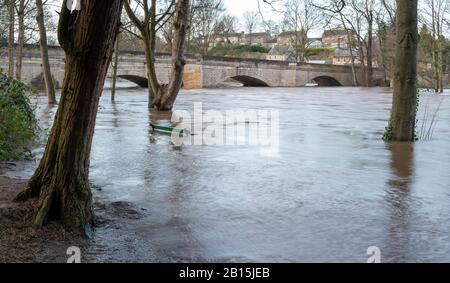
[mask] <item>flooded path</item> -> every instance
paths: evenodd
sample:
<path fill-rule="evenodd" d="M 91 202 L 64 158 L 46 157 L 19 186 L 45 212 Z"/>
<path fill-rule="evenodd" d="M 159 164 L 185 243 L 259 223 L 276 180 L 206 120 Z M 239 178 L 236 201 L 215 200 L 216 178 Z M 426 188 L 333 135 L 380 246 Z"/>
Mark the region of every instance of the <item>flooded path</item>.
<path fill-rule="evenodd" d="M 442 100 L 433 139 L 415 143 L 384 143 L 381 139 L 389 114 L 392 96 L 389 89 L 337 88 L 238 88 L 182 91 L 175 108 L 192 111 L 194 102 L 203 102 L 203 108 L 222 111 L 238 108 L 266 109 L 271 108 L 280 110 L 280 138 L 278 155 L 262 156 L 258 146 L 188 146 L 174 149 L 169 136 L 151 133 L 149 123 L 150 119 L 147 108 L 146 90 L 138 89 L 119 90 L 114 105 L 109 100 L 109 92 L 105 91 L 100 106 L 93 146 L 90 177 L 94 187 L 96 201 L 107 203 L 133 203 L 143 215 L 119 230 L 109 226 L 99 228 L 87 251 L 90 261 L 203 261 L 260 262 L 365 262 L 367 247 L 374 246 L 380 247 L 383 262 L 411 262 L 450 261 L 450 96 L 422 95 L 419 128 L 426 107 L 431 114 Z M 24 178 L 31 176 L 36 164 L 25 163 L 3 175 Z M 39 110 L 42 124 L 48 126 L 52 115 Z M 39 157 L 43 148 L 35 151 Z"/>

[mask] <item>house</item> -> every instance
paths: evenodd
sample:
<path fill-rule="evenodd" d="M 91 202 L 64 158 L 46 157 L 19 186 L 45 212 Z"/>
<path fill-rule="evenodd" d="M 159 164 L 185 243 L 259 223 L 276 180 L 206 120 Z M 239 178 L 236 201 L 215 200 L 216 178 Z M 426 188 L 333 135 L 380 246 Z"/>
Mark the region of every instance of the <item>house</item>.
<path fill-rule="evenodd" d="M 356 60 L 357 53 L 358 55 L 357 50 L 351 50 L 347 48 L 345 49 L 341 48 L 337 48 L 334 50 L 333 57 L 333 65 L 350 65 L 352 62 L 352 52 L 355 59 L 355 64 L 359 64 L 361 63 L 357 58 Z"/>
<path fill-rule="evenodd" d="M 274 39 L 271 39 L 263 44 L 263 48 L 264 47 L 269 49 L 273 47 L 277 44 L 277 38 L 272 38 Z"/>
<path fill-rule="evenodd" d="M 278 37 L 277 38 L 277 44 L 282 45 L 292 45 L 297 40 L 300 42 L 305 38 L 304 33 L 300 31 L 297 32 L 293 31 L 285 31 L 281 33 L 280 33 Z"/>
<path fill-rule="evenodd" d="M 269 52 L 266 56 L 266 59 L 269 60 L 280 61 L 284 61 L 295 62 L 296 60 L 296 54 L 294 49 L 291 45 L 283 44 L 284 45 L 277 44 L 271 48 Z"/>
<path fill-rule="evenodd" d="M 324 47 L 343 48 L 348 48 L 349 46 L 348 35 L 347 30 L 341 29 L 335 29 L 331 30 L 328 30 L 324 31 L 322 38 L 322 42 Z"/>
<path fill-rule="evenodd" d="M 214 34 L 214 40 L 213 45 L 215 46 L 219 44 L 227 44 L 236 45 L 240 44 L 244 45 L 246 44 L 259 45 L 263 45 L 272 40 L 270 32 L 266 32 L 246 34 L 244 32 L 238 33 Z"/>
<path fill-rule="evenodd" d="M 244 35 L 241 42 L 239 43 L 243 44 L 260 45 L 262 45 L 271 40 L 271 35 L 269 31 L 265 31 L 267 32 L 256 33 L 244 34 Z"/>
<path fill-rule="evenodd" d="M 242 33 L 231 33 L 215 34 L 214 37 L 214 46 L 218 44 L 230 44 L 234 45 L 239 44 L 243 41 L 244 36 L 244 32 L 240 32 Z"/>

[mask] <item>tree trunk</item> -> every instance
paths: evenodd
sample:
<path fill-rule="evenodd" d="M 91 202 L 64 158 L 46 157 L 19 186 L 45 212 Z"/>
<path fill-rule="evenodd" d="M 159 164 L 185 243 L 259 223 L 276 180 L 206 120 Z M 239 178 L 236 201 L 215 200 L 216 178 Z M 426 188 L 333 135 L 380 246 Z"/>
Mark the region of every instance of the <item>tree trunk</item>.
<path fill-rule="evenodd" d="M 417 75 L 417 49 L 419 40 L 417 22 L 417 0 L 397 0 L 397 38 L 396 55 L 394 92 L 390 123 L 388 128 L 389 134 L 387 135 L 388 139 L 396 141 L 413 141 L 415 138 L 415 133 L 417 98 L 417 91 L 416 87 Z"/>
<path fill-rule="evenodd" d="M 353 39 L 352 35 L 350 31 L 347 27 L 343 16 L 342 13 L 342 11 L 339 11 L 339 13 L 340 19 L 347 34 L 348 46 L 350 52 L 351 60 L 351 65 L 352 73 L 353 83 L 355 87 L 358 86 L 357 76 L 355 66 L 355 59 L 353 47 Z"/>
<path fill-rule="evenodd" d="M 37 22 L 39 27 L 40 39 L 40 47 L 42 64 L 43 72 L 48 100 L 48 105 L 56 104 L 55 89 L 54 83 L 51 71 L 49 60 L 46 30 L 44 20 L 44 16 L 43 5 L 42 0 L 36 0 L 37 16 Z"/>
<path fill-rule="evenodd" d="M 186 44 L 186 37 L 188 30 L 189 0 L 178 0 L 176 14 L 173 26 L 174 36 L 172 48 L 172 66 L 169 84 L 163 88 L 165 92 L 160 92 L 160 95 L 156 97 L 153 107 L 161 111 L 171 110 L 178 94 L 182 86 L 184 67 L 186 63 L 185 60 L 184 55 Z"/>
<path fill-rule="evenodd" d="M 69 11 L 66 6 L 68 0 L 64 0 L 60 16 L 58 31 L 58 38 L 61 46 L 66 54 L 65 78 L 63 82 L 61 100 L 43 157 L 38 168 L 28 184 L 28 188 L 22 193 L 17 196 L 16 200 L 21 201 L 33 197 L 39 197 L 39 203 L 35 223 L 35 227 L 41 227 L 49 217 L 60 219 L 67 228 L 80 229 L 88 232 L 93 221 L 92 198 L 88 177 L 89 173 L 89 160 L 100 95 L 101 95 L 108 67 L 110 63 L 118 30 L 123 0 L 95 1 L 82 1 L 81 11 Z"/>
<path fill-rule="evenodd" d="M 155 66 L 153 50 L 151 46 L 151 40 L 150 36 L 146 35 L 143 36 L 144 47 L 144 51 L 146 59 L 147 76 L 148 82 L 149 108 L 151 108 L 153 104 L 153 102 L 156 96 L 161 90 L 161 86 L 158 81 L 156 74 L 156 70 Z"/>
<path fill-rule="evenodd" d="M 16 78 L 17 80 L 21 80 L 22 71 L 23 53 L 23 49 L 25 38 L 25 29 L 24 20 L 25 0 L 20 0 L 19 4 L 18 13 L 18 23 L 19 29 L 17 50 L 16 65 Z"/>
<path fill-rule="evenodd" d="M 431 10 L 432 32 L 432 64 L 433 74 L 432 76 L 433 86 L 435 93 L 437 93 L 439 89 L 439 74 L 438 53 L 438 46 L 437 42 L 438 34 L 436 23 L 437 25 L 437 15 L 438 11 L 436 10 L 435 1 L 433 0 L 431 2 Z"/>
<path fill-rule="evenodd" d="M 368 14 L 368 19 L 369 17 L 368 24 L 368 32 L 367 53 L 367 63 L 366 82 L 366 86 L 368 87 L 372 87 L 373 85 L 373 54 L 372 50 L 373 44 L 373 16 L 371 11 L 369 11 Z"/>
<path fill-rule="evenodd" d="M 112 80 L 111 97 L 111 101 L 114 102 L 115 102 L 116 85 L 117 79 L 117 73 L 119 61 L 119 38 L 117 38 L 115 45 L 114 52 L 113 69 Z"/>
<path fill-rule="evenodd" d="M 15 12 L 14 14 L 15 6 L 15 1 L 13 0 L 7 0 L 4 2 L 8 3 L 9 15 L 9 27 L 8 48 L 8 76 L 12 78 L 14 75 L 14 43 L 15 37 L 14 39 L 15 29 Z"/>

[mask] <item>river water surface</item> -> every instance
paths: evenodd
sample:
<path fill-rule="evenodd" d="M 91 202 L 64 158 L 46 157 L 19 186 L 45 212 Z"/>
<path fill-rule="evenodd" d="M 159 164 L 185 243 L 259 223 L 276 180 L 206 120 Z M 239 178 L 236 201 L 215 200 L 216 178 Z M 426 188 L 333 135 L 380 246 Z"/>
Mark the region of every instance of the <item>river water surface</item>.
<path fill-rule="evenodd" d="M 236 108 L 277 109 L 280 114 L 280 134 L 278 155 L 261 155 L 259 146 L 186 146 L 175 149 L 169 136 L 152 133 L 150 129 L 146 93 L 144 89 L 123 89 L 118 92 L 115 104 L 109 101 L 109 92 L 105 91 L 101 100 L 92 152 L 90 178 L 94 188 L 96 201 L 133 203 L 146 216 L 134 221 L 123 231 L 115 233 L 113 227 L 100 228 L 87 251 L 92 261 L 218 261 L 245 262 L 366 262 L 368 246 L 380 247 L 383 262 L 419 262 L 450 261 L 450 96 L 422 94 L 419 116 L 419 130 L 425 117 L 430 120 L 440 103 L 433 139 L 414 143 L 384 143 L 381 139 L 389 114 L 392 97 L 389 89 L 337 88 L 237 88 L 222 89 L 183 90 L 174 108 L 192 111 L 194 102 L 203 102 L 203 108 L 223 111 Z M 8 172 L 8 176 L 29 177 L 35 168 L 34 163 L 15 171 Z M 41 105 L 39 115 L 44 129 L 51 123 L 54 110 L 47 111 Z M 126 248 L 114 245 L 115 241 L 126 243 Z M 38 157 L 43 153 L 40 147 L 35 152 Z M 40 98 L 39 103 L 44 106 L 45 100 Z"/>

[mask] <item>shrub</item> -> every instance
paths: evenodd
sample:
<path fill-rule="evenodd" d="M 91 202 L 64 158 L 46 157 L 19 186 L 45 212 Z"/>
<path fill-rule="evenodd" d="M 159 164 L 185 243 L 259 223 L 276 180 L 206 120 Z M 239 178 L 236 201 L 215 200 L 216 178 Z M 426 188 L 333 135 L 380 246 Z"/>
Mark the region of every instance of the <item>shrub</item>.
<path fill-rule="evenodd" d="M 31 147 L 36 140 L 38 130 L 37 121 L 35 117 L 35 109 L 31 104 L 27 95 L 31 89 L 22 82 L 12 79 L 0 71 L 0 160 L 23 159 L 31 158 Z"/>

